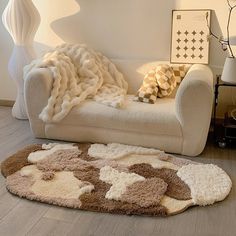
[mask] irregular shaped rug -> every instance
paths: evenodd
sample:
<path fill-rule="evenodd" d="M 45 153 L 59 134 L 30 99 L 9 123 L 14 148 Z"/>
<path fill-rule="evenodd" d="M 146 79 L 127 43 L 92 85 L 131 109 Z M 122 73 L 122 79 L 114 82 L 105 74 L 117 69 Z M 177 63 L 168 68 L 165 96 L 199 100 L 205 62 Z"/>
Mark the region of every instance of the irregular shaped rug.
<path fill-rule="evenodd" d="M 33 145 L 29 146 L 13 155 L 4 161 L 1 165 L 2 174 L 6 177 L 6 186 L 9 191 L 14 194 L 28 199 L 66 207 L 93 211 L 115 213 L 160 216 L 164 216 L 176 214 L 182 212 L 191 206 L 198 205 L 203 206 L 224 200 L 231 190 L 232 183 L 228 175 L 216 165 L 208 164 L 203 164 L 175 157 L 158 150 L 118 144 L 110 144 L 106 145 L 98 144 L 55 144 Z"/>

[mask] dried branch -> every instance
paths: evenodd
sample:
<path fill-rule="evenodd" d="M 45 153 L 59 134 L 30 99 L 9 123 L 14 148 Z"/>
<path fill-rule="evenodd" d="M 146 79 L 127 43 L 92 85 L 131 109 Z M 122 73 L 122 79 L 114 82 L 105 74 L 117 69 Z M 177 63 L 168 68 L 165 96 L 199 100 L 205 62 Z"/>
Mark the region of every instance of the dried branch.
<path fill-rule="evenodd" d="M 231 7 L 229 11 L 229 13 L 227 25 L 227 32 L 228 46 L 230 54 L 230 57 L 235 58 L 234 55 L 230 42 L 230 25 L 231 19 L 233 8 Z M 230 1 L 228 0 L 227 0 L 228 2 Z"/>
<path fill-rule="evenodd" d="M 225 40 L 221 37 L 218 36 L 214 33 L 213 33 L 209 24 L 209 16 L 207 13 L 206 18 L 207 22 L 207 26 L 209 30 L 210 36 L 211 36 L 218 40 L 221 45 L 222 48 L 225 52 L 228 48 L 230 56 L 230 57 L 235 58 L 232 48 L 231 44 L 230 43 L 230 28 L 232 13 L 235 8 L 236 8 L 236 4 L 232 6 L 230 0 L 227 0 L 227 3 L 229 7 L 229 12 L 227 24 L 227 39 Z"/>
<path fill-rule="evenodd" d="M 215 38 L 220 43 L 223 50 L 226 51 L 227 49 L 228 48 L 224 45 L 228 45 L 229 41 L 228 43 L 228 40 L 224 40 L 223 37 L 217 36 L 212 30 L 209 24 L 209 16 L 207 12 L 206 16 L 207 26 L 209 30 L 209 35 Z"/>

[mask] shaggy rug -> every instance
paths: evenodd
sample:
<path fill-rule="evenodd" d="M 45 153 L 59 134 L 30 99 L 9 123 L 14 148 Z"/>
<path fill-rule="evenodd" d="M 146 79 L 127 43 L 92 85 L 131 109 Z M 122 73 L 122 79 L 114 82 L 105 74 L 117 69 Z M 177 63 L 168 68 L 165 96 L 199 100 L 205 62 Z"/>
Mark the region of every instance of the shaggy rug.
<path fill-rule="evenodd" d="M 196 205 L 205 206 L 224 200 L 231 190 L 232 183 L 228 175 L 216 165 L 208 164 L 203 164 L 175 157 L 158 150 L 118 144 L 55 144 L 32 145 L 27 147 L 8 158 L 1 165 L 2 174 L 6 177 L 6 187 L 12 193 L 18 196 L 33 200 L 66 207 L 93 211 L 114 213 L 144 215 L 159 216 L 166 216 L 181 213 L 189 207 Z"/>

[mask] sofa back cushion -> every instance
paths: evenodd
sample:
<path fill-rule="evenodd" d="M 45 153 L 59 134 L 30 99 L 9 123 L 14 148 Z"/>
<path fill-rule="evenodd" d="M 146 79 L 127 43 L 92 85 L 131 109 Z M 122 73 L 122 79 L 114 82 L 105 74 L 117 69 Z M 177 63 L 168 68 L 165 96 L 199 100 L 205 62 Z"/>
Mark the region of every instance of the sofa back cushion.
<path fill-rule="evenodd" d="M 129 87 L 128 93 L 131 94 L 136 94 L 138 90 L 141 86 L 143 82 L 143 80 L 145 76 L 153 67 L 157 67 L 160 64 L 169 64 L 169 62 L 163 61 L 154 61 L 134 60 L 117 60 L 115 59 L 111 61 L 114 62 L 120 72 L 124 74 L 125 79 L 128 83 Z"/>
<path fill-rule="evenodd" d="M 112 59 L 112 62 L 114 62 L 118 69 L 124 76 L 129 86 L 128 93 L 131 94 L 136 94 L 143 82 L 143 80 L 146 74 L 151 70 L 156 67 L 160 64 L 166 64 L 170 65 L 170 61 L 157 61 L 137 60 L 122 60 Z M 174 98 L 176 94 L 177 90 L 179 86 L 177 86 L 169 97 Z"/>

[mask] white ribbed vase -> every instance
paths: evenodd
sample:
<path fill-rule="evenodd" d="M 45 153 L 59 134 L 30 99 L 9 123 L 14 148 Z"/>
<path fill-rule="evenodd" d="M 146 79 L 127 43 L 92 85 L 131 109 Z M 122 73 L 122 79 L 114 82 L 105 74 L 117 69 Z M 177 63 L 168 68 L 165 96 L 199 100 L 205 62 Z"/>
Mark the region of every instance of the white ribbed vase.
<path fill-rule="evenodd" d="M 2 19 L 4 25 L 10 34 L 13 39 L 15 44 L 12 55 L 10 59 L 8 68 L 11 78 L 16 82 L 17 88 L 17 97 L 12 112 L 13 116 L 19 119 L 27 119 L 27 114 L 24 97 L 24 89 L 23 70 L 24 66 L 30 63 L 36 56 L 35 52 L 33 48 L 33 44 L 34 38 L 40 23 L 40 17 L 39 13 L 34 5 L 31 0 L 9 0 L 8 4 L 3 14 Z"/>

